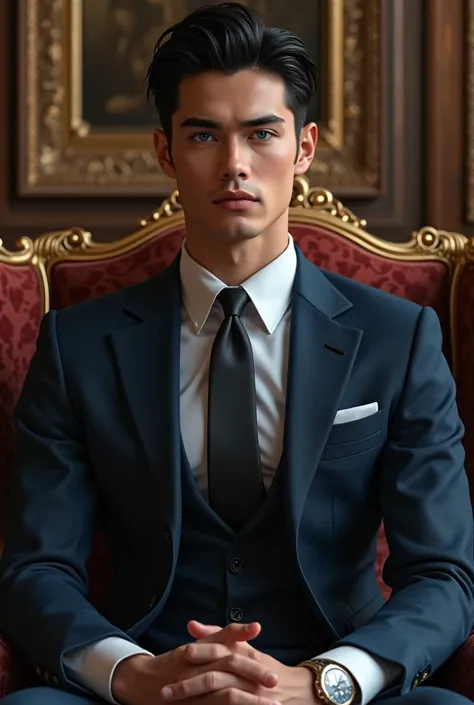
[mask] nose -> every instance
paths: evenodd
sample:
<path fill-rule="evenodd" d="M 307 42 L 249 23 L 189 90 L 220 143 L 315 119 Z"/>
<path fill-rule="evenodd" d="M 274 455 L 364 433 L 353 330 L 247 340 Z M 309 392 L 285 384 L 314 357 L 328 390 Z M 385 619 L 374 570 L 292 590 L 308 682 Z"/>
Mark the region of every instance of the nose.
<path fill-rule="evenodd" d="M 221 180 L 226 181 L 237 179 L 245 179 L 249 177 L 250 172 L 250 168 L 248 156 L 248 152 L 238 139 L 232 139 L 222 145 Z"/>

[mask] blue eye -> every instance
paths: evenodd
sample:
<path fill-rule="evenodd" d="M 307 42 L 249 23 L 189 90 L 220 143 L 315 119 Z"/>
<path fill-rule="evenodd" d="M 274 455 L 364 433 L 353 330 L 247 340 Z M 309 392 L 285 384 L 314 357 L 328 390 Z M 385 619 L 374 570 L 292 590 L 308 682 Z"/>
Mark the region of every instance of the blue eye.
<path fill-rule="evenodd" d="M 272 138 L 273 134 L 267 130 L 258 130 L 255 134 L 255 135 L 259 141 L 267 141 L 271 136 Z"/>
<path fill-rule="evenodd" d="M 209 133 L 203 132 L 198 133 L 194 134 L 190 137 L 195 141 L 201 143 L 206 143 L 212 140 L 212 135 Z M 200 138 L 205 138 L 203 139 Z"/>

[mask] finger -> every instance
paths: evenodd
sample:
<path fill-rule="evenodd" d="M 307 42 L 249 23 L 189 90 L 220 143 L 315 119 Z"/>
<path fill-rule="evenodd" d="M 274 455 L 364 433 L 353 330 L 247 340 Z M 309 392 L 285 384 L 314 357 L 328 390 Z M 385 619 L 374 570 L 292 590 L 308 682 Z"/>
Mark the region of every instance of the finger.
<path fill-rule="evenodd" d="M 243 690 L 236 688 L 229 688 L 202 696 L 194 697 L 192 705 L 279 705 L 283 704 L 281 702 Z"/>
<path fill-rule="evenodd" d="M 164 687 L 161 692 L 162 698 L 167 701 L 180 701 L 198 697 L 198 696 L 209 695 L 218 691 L 233 689 L 237 691 L 246 691 L 255 689 L 255 684 L 235 674 L 218 670 L 206 672 L 178 682 L 170 684 Z"/>
<path fill-rule="evenodd" d="M 229 648 L 229 647 L 223 644 L 209 643 L 201 641 L 186 645 L 182 656 L 189 662 L 196 664 L 207 664 L 224 658 L 232 653 Z"/>
<path fill-rule="evenodd" d="M 261 631 L 261 626 L 257 621 L 249 624 L 238 624 L 234 623 L 230 624 L 209 636 L 205 635 L 197 637 L 199 640 L 211 643 L 233 643 L 251 640 L 257 637 Z M 196 630 L 201 626 L 199 622 L 195 622 Z"/>
<path fill-rule="evenodd" d="M 250 658 L 238 653 L 233 653 L 216 662 L 213 670 L 222 671 L 236 675 L 240 678 L 244 678 L 252 683 L 269 688 L 275 687 L 278 682 L 278 676 L 269 669 L 268 666 L 254 659 Z"/>
<path fill-rule="evenodd" d="M 195 664 L 207 664 L 227 657 L 237 649 L 240 654 L 252 659 L 258 660 L 258 651 L 245 642 L 241 642 L 232 646 L 232 651 L 228 645 L 222 644 L 200 641 L 186 645 L 183 651 L 183 657 L 189 662 Z"/>
<path fill-rule="evenodd" d="M 223 628 L 212 625 L 203 625 L 197 621 L 188 622 L 188 631 L 190 635 L 199 640 L 205 640 L 206 642 L 221 643 L 234 643 L 240 641 L 246 641 L 255 638 L 261 632 L 261 627 L 258 623 L 244 624 L 237 624 L 233 623 Z"/>
<path fill-rule="evenodd" d="M 191 645 L 195 652 L 204 652 L 207 657 L 205 661 L 203 655 L 200 660 L 194 659 L 193 663 L 205 663 L 208 667 L 203 670 L 203 674 L 207 671 L 213 671 L 231 673 L 239 677 L 244 678 L 258 685 L 273 688 L 278 682 L 278 676 L 270 670 L 266 664 L 262 663 L 257 659 L 255 650 L 248 656 L 242 653 L 230 652 L 224 645 L 201 644 L 200 643 Z M 215 659 L 210 658 L 212 656 L 219 657 Z"/>
<path fill-rule="evenodd" d="M 207 637 L 217 633 L 222 630 L 222 627 L 215 625 L 205 625 L 196 621 L 197 620 L 191 620 L 187 625 L 188 632 L 193 638 L 199 639 Z"/>

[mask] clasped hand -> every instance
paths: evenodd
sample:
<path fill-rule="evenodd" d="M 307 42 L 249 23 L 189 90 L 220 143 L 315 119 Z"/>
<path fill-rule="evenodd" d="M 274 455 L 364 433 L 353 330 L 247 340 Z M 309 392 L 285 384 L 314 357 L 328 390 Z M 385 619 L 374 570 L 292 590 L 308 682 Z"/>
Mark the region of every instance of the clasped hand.
<path fill-rule="evenodd" d="M 114 698 L 125 705 L 161 705 L 193 699 L 191 705 L 289 705 L 310 705 L 317 700 L 314 694 L 312 674 L 308 669 L 288 667 L 251 646 L 249 642 L 259 635 L 261 628 L 257 622 L 247 625 L 231 624 L 224 628 L 201 624 L 192 620 L 188 625 L 189 634 L 197 640 L 165 654 L 153 657 L 146 655 L 133 656 L 119 664 L 114 675 L 112 686 Z"/>

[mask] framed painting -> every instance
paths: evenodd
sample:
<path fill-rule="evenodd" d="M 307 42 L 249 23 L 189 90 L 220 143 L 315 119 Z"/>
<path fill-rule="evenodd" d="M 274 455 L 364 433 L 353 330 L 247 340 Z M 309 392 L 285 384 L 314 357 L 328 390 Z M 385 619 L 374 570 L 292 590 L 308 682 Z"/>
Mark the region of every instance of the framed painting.
<path fill-rule="evenodd" d="M 113 196 L 143 196 L 168 194 L 174 185 L 157 167 L 152 145 L 152 131 L 159 123 L 153 107 L 147 103 L 144 80 L 155 44 L 162 31 L 192 10 L 204 4 L 203 0 L 25 0 L 19 0 L 20 56 L 19 122 L 21 131 L 19 162 L 19 190 L 22 195 Z M 380 179 L 380 42 L 379 17 L 381 0 L 273 0 L 241 0 L 245 4 L 260 12 L 268 24 L 285 27 L 300 35 L 312 52 L 318 67 L 319 91 L 310 108 L 309 118 L 318 122 L 320 137 L 316 158 L 308 176 L 312 185 L 321 185 L 333 189 L 378 191 Z"/>

